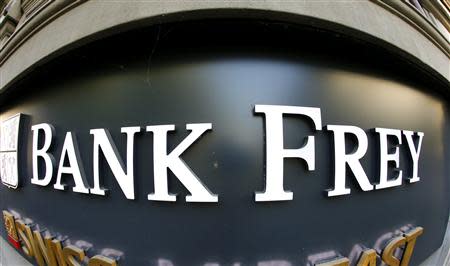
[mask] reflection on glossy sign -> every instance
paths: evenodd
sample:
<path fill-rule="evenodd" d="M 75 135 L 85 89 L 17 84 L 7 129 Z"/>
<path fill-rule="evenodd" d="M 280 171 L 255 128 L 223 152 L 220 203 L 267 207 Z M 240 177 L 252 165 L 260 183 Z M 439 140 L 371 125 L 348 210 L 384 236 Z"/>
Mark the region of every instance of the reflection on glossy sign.
<path fill-rule="evenodd" d="M 81 240 L 73 243 L 65 236 L 57 235 L 49 232 L 38 225 L 32 223 L 30 219 L 26 219 L 22 217 L 16 212 L 11 212 L 3 209 L 4 224 L 8 234 L 8 240 L 17 250 L 22 250 L 25 255 L 30 258 L 34 258 L 39 266 L 65 266 L 70 265 L 74 266 L 78 265 L 97 266 L 117 266 L 116 257 L 118 260 L 122 254 L 120 251 L 109 249 L 103 249 L 102 254 L 95 255 L 89 258 L 86 253 L 93 245 L 89 243 Z M 109 258 L 106 253 L 115 258 Z"/>
<path fill-rule="evenodd" d="M 39 266 L 49 265 L 50 266 L 72 265 L 103 266 L 117 266 L 123 257 L 124 253 L 118 250 L 109 248 L 101 250 L 100 254 L 94 255 L 89 258 L 88 254 L 94 254 L 91 243 L 84 241 L 72 241 L 66 236 L 52 233 L 35 223 L 31 220 L 23 217 L 15 211 L 3 210 L 3 216 L 5 228 L 8 234 L 9 241 L 16 249 L 21 250 L 28 258 L 34 258 Z M 419 226 L 406 225 L 398 230 L 394 233 L 387 233 L 381 236 L 376 242 L 374 248 L 368 248 L 359 244 L 355 245 L 352 251 L 353 255 L 345 257 L 334 251 L 329 251 L 316 254 L 309 256 L 307 266 L 348 266 L 352 263 L 361 266 L 376 266 L 378 260 L 389 266 L 408 266 L 418 237 L 422 235 L 425 230 Z M 257 266 L 293 266 L 291 262 L 284 260 L 257 261 Z M 157 260 L 157 266 L 177 266 L 170 260 L 161 258 Z M 205 266 L 220 266 L 221 264 L 213 262 L 209 262 L 202 265 Z M 241 266 L 241 262 L 236 262 L 231 265 Z"/>
<path fill-rule="evenodd" d="M 21 116 L 22 115 L 18 114 L 1 122 L 0 130 L 0 174 L 2 183 L 8 187 L 13 188 L 17 188 L 18 184 L 18 139 L 20 120 Z"/>

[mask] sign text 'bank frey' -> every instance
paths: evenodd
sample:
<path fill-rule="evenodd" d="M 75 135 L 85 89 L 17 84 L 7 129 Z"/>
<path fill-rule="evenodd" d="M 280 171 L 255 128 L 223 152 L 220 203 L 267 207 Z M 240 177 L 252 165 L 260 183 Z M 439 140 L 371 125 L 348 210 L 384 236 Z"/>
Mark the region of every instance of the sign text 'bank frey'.
<path fill-rule="evenodd" d="M 313 135 L 305 136 L 305 144 L 299 148 L 285 148 L 283 134 L 283 115 L 295 116 L 312 121 L 313 130 L 329 132 L 334 144 L 334 154 L 330 154 L 330 158 L 334 158 L 334 186 L 326 192 L 329 197 L 350 194 L 350 190 L 346 185 L 347 178 L 355 178 L 358 185 L 364 191 L 378 190 L 402 185 L 404 179 L 411 183 L 420 181 L 418 170 L 419 159 L 424 133 L 405 130 L 382 128 L 375 128 L 374 132 L 379 144 L 379 181 L 375 184 L 371 183 L 360 161 L 365 155 L 368 149 L 368 136 L 362 128 L 350 125 L 337 125 L 329 124 L 322 128 L 321 108 L 273 105 L 255 105 L 253 114 L 263 117 L 265 124 L 265 178 L 265 192 L 255 192 L 255 201 L 283 201 L 292 200 L 294 192 L 286 190 L 283 185 L 284 158 L 296 158 L 304 160 L 309 171 L 315 171 L 315 139 Z M 106 189 L 102 187 L 102 174 L 99 167 L 100 153 L 102 153 L 125 197 L 130 200 L 135 199 L 134 177 L 134 141 L 137 133 L 144 131 L 153 134 L 153 166 L 154 192 L 147 195 L 150 201 L 176 201 L 176 195 L 170 194 L 168 186 L 168 169 L 186 188 L 191 194 L 185 197 L 187 202 L 218 202 L 218 196 L 200 181 L 206 177 L 200 177 L 179 157 L 205 134 L 213 129 L 214 125 L 210 123 L 186 123 L 186 130 L 190 131 L 189 135 L 171 151 L 167 151 L 168 133 L 175 130 L 175 124 L 159 125 L 147 125 L 145 129 L 139 126 L 133 127 L 121 127 L 121 131 L 126 137 L 127 142 L 126 155 L 126 163 L 124 163 L 108 130 L 103 128 L 90 129 L 93 140 L 93 162 L 92 177 L 93 187 L 88 185 L 74 132 L 66 132 L 59 160 L 55 160 L 54 156 L 49 152 L 55 132 L 54 127 L 46 122 L 31 126 L 33 138 L 32 153 L 33 175 L 31 179 L 32 185 L 47 186 L 51 184 L 56 171 L 56 180 L 53 185 L 53 189 L 64 190 L 67 186 L 64 179 L 73 178 L 73 192 L 105 196 Z M 403 176 L 402 170 L 398 169 L 400 164 L 399 145 L 406 145 L 411 161 L 410 168 L 411 176 Z M 350 135 L 355 141 L 355 150 L 346 152 L 346 141 Z M 389 174 L 389 165 L 395 165 L 395 174 Z M 347 169 L 352 172 L 354 176 L 348 175 Z M 391 144 L 394 139 L 396 144 Z"/>

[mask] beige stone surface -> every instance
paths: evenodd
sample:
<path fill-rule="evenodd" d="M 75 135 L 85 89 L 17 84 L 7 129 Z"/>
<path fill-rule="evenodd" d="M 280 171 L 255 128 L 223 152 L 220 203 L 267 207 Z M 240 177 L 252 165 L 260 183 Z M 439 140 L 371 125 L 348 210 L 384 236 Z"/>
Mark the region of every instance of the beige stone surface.
<path fill-rule="evenodd" d="M 62 52 L 76 45 L 83 39 L 98 37 L 99 32 L 110 30 L 117 26 L 139 22 L 151 24 L 156 22 L 165 15 L 185 11 L 226 9 L 253 11 L 261 10 L 278 12 L 280 16 L 287 13 L 300 16 L 313 17 L 345 27 L 362 31 L 393 45 L 432 68 L 446 79 L 450 81 L 450 62 L 448 57 L 428 39 L 408 23 L 382 7 L 370 1 L 364 0 L 338 0 L 334 1 L 320 0 L 302 0 L 290 1 L 272 0 L 260 1 L 238 0 L 219 1 L 213 0 L 191 1 L 168 0 L 164 1 L 146 0 L 89 0 L 79 5 L 52 21 L 33 35 L 18 48 L 0 67 L 0 91 L 17 78 L 32 70 L 33 66 L 52 57 L 56 51 Z"/>
<path fill-rule="evenodd" d="M 30 263 L 25 259 L 10 245 L 2 238 L 0 236 L 0 266 L 24 266 L 33 265 Z"/>

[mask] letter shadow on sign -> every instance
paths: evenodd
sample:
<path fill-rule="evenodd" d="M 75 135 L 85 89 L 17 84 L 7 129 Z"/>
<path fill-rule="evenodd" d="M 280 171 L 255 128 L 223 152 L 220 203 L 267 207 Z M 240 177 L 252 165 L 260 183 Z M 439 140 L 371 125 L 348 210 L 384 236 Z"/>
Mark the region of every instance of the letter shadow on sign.
<path fill-rule="evenodd" d="M 352 248 L 348 257 L 349 261 L 350 261 L 350 265 L 358 265 L 358 263 L 360 260 L 364 251 L 365 251 L 371 248 L 361 244 L 355 244 Z M 378 254 L 381 254 L 377 252 L 376 255 L 376 265 L 381 265 L 382 261 L 380 255 Z"/>
<path fill-rule="evenodd" d="M 18 144 L 17 148 L 18 160 L 18 190 L 27 185 L 27 182 L 23 182 L 24 179 L 32 176 L 32 168 L 26 166 L 31 165 L 32 158 L 31 160 L 31 146 L 33 146 L 29 143 L 30 139 L 27 137 L 32 135 L 30 132 L 31 128 L 31 117 L 25 114 L 21 114 L 21 120 L 19 126 Z M 24 150 L 28 148 L 29 150 Z"/>

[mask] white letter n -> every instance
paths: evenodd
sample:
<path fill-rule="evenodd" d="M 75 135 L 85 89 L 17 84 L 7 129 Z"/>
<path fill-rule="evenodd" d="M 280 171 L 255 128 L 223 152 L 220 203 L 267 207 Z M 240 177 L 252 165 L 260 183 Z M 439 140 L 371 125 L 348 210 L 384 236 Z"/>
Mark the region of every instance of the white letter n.
<path fill-rule="evenodd" d="M 126 133 L 127 137 L 127 160 L 126 173 L 124 170 L 124 164 L 108 131 L 104 129 L 91 129 L 90 134 L 94 136 L 93 153 L 93 164 L 94 188 L 90 189 L 90 193 L 100 195 L 105 195 L 105 190 L 100 187 L 99 174 L 99 150 L 101 149 L 106 160 L 107 161 L 114 176 L 127 199 L 135 199 L 134 182 L 134 135 L 142 129 L 139 127 L 124 127 L 120 129 L 122 133 Z"/>

